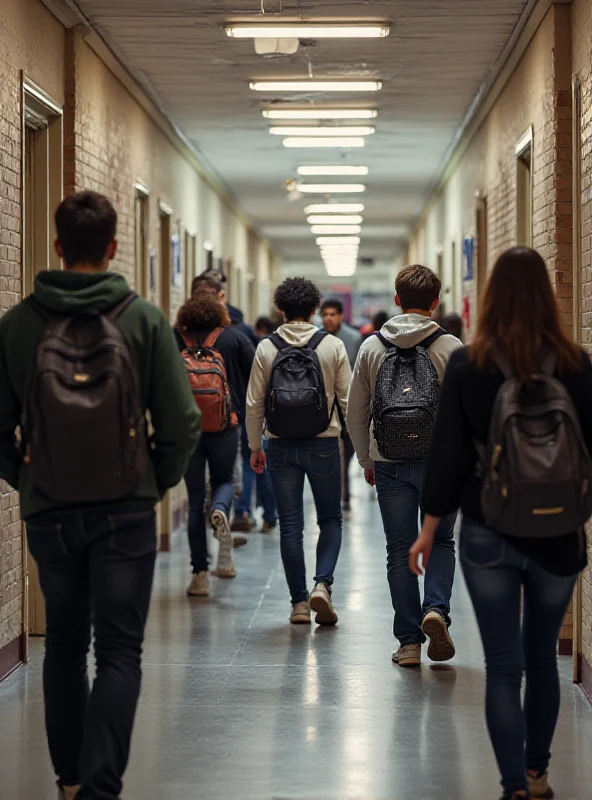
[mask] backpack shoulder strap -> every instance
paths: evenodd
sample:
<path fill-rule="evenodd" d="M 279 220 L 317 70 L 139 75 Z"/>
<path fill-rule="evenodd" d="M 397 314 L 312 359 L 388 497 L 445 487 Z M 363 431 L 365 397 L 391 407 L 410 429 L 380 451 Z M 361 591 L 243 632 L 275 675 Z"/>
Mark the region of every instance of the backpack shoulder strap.
<path fill-rule="evenodd" d="M 277 333 L 272 333 L 269 337 L 269 339 L 279 351 L 283 350 L 289 347 L 288 343 Z"/>
<path fill-rule="evenodd" d="M 307 349 L 316 350 L 316 349 L 320 343 L 325 337 L 329 335 L 329 331 L 317 331 L 311 338 L 307 344 Z"/>
<path fill-rule="evenodd" d="M 427 337 L 418 344 L 425 349 L 427 349 L 433 345 L 438 339 L 445 335 L 447 335 L 447 331 L 440 327 L 432 334 Z"/>
<path fill-rule="evenodd" d="M 383 345 L 388 348 L 392 348 L 396 347 L 393 343 L 388 340 L 380 331 L 376 331 L 374 334 Z"/>
<path fill-rule="evenodd" d="M 131 291 L 124 299 L 108 312 L 104 316 L 112 320 L 116 320 L 128 307 L 134 301 L 138 298 L 137 293 Z"/>
<path fill-rule="evenodd" d="M 211 331 L 202 343 L 202 346 L 206 348 L 214 348 L 218 338 L 225 329 L 222 327 L 217 327 Z"/>

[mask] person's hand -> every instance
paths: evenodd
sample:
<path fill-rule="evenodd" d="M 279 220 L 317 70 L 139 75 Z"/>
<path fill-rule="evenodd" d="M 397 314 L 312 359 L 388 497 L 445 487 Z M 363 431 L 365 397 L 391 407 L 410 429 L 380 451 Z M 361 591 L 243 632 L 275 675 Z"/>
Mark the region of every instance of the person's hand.
<path fill-rule="evenodd" d="M 409 550 L 409 567 L 412 573 L 421 577 L 424 573 L 431 555 L 434 539 L 433 535 L 423 529 L 416 541 Z M 421 557 L 421 566 L 420 563 L 420 555 Z"/>
<path fill-rule="evenodd" d="M 250 459 L 250 463 L 251 467 L 255 473 L 260 474 L 265 470 L 266 464 L 266 457 L 265 452 L 261 449 L 252 451 Z"/>
<path fill-rule="evenodd" d="M 370 486 L 374 487 L 375 485 L 375 475 L 374 468 L 369 468 L 371 469 L 364 469 L 364 476 L 366 481 Z"/>

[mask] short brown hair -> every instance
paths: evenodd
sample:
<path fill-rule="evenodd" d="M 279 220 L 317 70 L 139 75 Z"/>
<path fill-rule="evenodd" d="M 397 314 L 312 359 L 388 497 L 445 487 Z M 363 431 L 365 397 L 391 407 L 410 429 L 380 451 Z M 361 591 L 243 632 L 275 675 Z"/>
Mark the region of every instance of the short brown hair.
<path fill-rule="evenodd" d="M 421 265 L 411 265 L 403 268 L 396 277 L 395 288 L 401 302 L 402 309 L 418 309 L 424 311 L 429 311 L 434 301 L 439 298 L 441 290 L 441 282 L 437 275 L 430 269 Z"/>
<path fill-rule="evenodd" d="M 218 295 L 223 289 L 223 283 L 218 277 L 210 273 L 206 273 L 197 276 L 193 279 L 191 289 L 191 294 L 194 295 L 201 292 L 206 292 L 215 290 Z"/>
<path fill-rule="evenodd" d="M 212 330 L 219 327 L 229 327 L 231 323 L 227 310 L 216 297 L 204 292 L 198 294 L 187 300 L 178 312 L 177 321 L 177 327 L 182 330 L 193 332 L 198 331 Z"/>

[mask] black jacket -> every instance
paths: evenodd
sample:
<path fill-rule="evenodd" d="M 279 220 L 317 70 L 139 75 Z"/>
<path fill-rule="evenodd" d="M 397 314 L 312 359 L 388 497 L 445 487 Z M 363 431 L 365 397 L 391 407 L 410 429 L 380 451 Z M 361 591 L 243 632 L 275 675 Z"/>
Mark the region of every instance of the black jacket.
<path fill-rule="evenodd" d="M 439 518 L 460 509 L 466 517 L 483 522 L 480 499 L 481 481 L 476 472 L 477 456 L 474 439 L 484 443 L 488 441 L 490 421 L 497 393 L 503 382 L 503 375 L 498 370 L 478 371 L 469 361 L 467 347 L 452 354 L 444 378 L 423 489 L 422 511 Z M 556 539 L 538 540 L 511 538 L 512 545 L 553 573 L 566 575 L 574 574 L 585 567 L 587 561 L 581 535 L 575 534 Z M 565 386 L 573 402 L 581 424 L 584 442 L 592 454 L 592 366 L 589 356 L 582 351 L 582 370 L 557 377 Z"/>
<path fill-rule="evenodd" d="M 258 337 L 255 334 L 253 328 L 244 322 L 244 316 L 242 311 L 228 303 L 226 307 L 229 314 L 233 326 L 248 338 L 255 348 L 257 348 L 259 341 Z"/>
<path fill-rule="evenodd" d="M 222 356 L 224 360 L 232 397 L 233 407 L 237 414 L 240 422 L 244 421 L 246 410 L 246 393 L 252 365 L 256 350 L 247 337 L 235 325 L 225 329 L 218 338 L 215 346 Z M 187 347 L 177 329 L 175 329 L 175 336 L 180 353 Z M 204 341 L 210 331 L 200 331 L 196 333 L 198 341 Z"/>

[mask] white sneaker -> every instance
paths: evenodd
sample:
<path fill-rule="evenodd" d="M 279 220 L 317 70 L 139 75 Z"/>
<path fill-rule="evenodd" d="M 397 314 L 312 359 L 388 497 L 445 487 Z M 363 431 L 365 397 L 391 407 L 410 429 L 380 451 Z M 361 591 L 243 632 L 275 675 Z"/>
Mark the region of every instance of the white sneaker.
<path fill-rule="evenodd" d="M 420 666 L 421 662 L 421 644 L 408 644 L 410 645 L 401 646 L 398 650 L 393 652 L 392 657 L 392 662 L 402 667 L 413 667 Z"/>
<path fill-rule="evenodd" d="M 317 583 L 310 597 L 310 606 L 312 610 L 316 612 L 316 623 L 320 625 L 335 625 L 338 621 L 338 617 L 335 611 L 332 603 L 331 594 L 328 587 L 325 583 Z"/>
<path fill-rule="evenodd" d="M 200 596 L 205 597 L 209 595 L 210 584 L 209 583 L 209 575 L 207 571 L 203 571 L 197 574 L 193 574 L 191 581 L 187 590 L 187 594 L 191 596 Z"/>
<path fill-rule="evenodd" d="M 211 520 L 214 531 L 214 536 L 220 543 L 216 573 L 218 577 L 227 578 L 233 578 L 237 575 L 232 556 L 233 542 L 227 515 L 222 511 L 218 510 L 214 510 L 211 516 Z"/>
<path fill-rule="evenodd" d="M 290 620 L 291 624 L 310 624 L 311 620 L 311 610 L 309 601 L 302 601 L 293 605 Z"/>
<path fill-rule="evenodd" d="M 431 610 L 425 615 L 422 624 L 422 629 L 425 635 L 429 638 L 430 642 L 427 653 L 428 657 L 433 661 L 437 662 L 441 662 L 449 660 L 453 658 L 455 654 L 455 647 L 448 630 L 448 626 L 442 614 L 435 610 Z"/>

